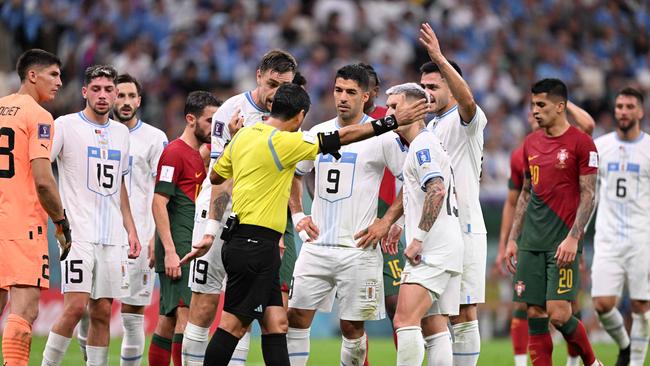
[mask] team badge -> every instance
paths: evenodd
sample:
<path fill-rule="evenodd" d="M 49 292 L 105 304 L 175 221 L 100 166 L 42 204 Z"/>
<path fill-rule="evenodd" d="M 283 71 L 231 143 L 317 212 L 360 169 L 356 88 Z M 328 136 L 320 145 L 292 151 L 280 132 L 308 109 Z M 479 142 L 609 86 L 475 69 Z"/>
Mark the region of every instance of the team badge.
<path fill-rule="evenodd" d="M 223 135 L 224 128 L 225 124 L 223 122 L 219 121 L 215 121 L 214 127 L 212 135 L 218 137 L 222 137 Z"/>
<path fill-rule="evenodd" d="M 423 149 L 416 152 L 416 155 L 419 165 L 423 165 L 423 164 L 431 162 L 431 159 L 429 149 Z"/>
<path fill-rule="evenodd" d="M 517 282 L 515 285 L 515 291 L 518 297 L 521 297 L 526 288 L 525 283 L 524 285 L 523 281 L 517 281 Z"/>
<path fill-rule="evenodd" d="M 38 127 L 38 138 L 41 139 L 50 139 L 51 133 L 51 125 L 49 124 L 40 124 L 39 122 Z"/>
<path fill-rule="evenodd" d="M 377 282 L 373 281 L 368 281 L 366 282 L 365 291 L 365 296 L 366 300 L 370 300 L 372 301 L 376 300 L 377 296 Z"/>
<path fill-rule="evenodd" d="M 143 285 L 146 286 L 148 282 L 148 275 L 149 274 L 145 273 L 143 275 Z"/>
<path fill-rule="evenodd" d="M 567 150 L 563 148 L 557 153 L 557 159 L 556 168 L 561 169 L 562 169 L 566 168 L 566 162 L 569 158 L 569 154 Z"/>

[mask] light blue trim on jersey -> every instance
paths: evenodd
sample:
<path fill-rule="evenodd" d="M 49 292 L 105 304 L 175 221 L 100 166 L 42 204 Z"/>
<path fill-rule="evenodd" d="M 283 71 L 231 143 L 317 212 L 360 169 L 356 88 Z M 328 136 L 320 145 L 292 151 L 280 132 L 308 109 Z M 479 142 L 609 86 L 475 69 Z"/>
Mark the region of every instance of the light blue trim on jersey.
<path fill-rule="evenodd" d="M 363 114 L 360 120 L 357 124 L 362 124 L 366 122 L 370 117 L 368 115 L 364 114 Z M 338 116 L 337 119 L 335 121 L 335 126 L 337 130 L 341 128 L 338 122 Z"/>
<path fill-rule="evenodd" d="M 136 125 L 131 129 L 129 129 L 129 131 L 130 133 L 135 131 L 140 128 L 143 124 L 143 121 L 139 119 L 138 118 Z"/>
<path fill-rule="evenodd" d="M 437 177 L 441 177 L 444 181 L 444 179 L 441 173 L 441 172 L 428 172 L 420 181 L 420 188 L 424 191 L 426 192 L 426 183 L 430 180 Z"/>
<path fill-rule="evenodd" d="M 634 140 L 629 141 L 627 140 L 623 140 L 619 138 L 618 133 L 614 132 L 613 132 L 615 139 L 619 142 L 629 144 L 635 144 L 639 142 L 643 139 L 646 134 L 644 131 L 641 131 L 639 136 Z"/>
<path fill-rule="evenodd" d="M 266 113 L 263 109 L 259 108 L 259 107 L 254 101 L 252 97 L 252 91 L 248 91 L 244 93 L 245 97 L 250 104 L 258 111 L 264 113 Z"/>
<path fill-rule="evenodd" d="M 274 129 L 271 133 L 268 139 L 268 144 L 275 163 L 278 170 L 282 171 L 284 168 L 281 163 L 273 144 L 272 139 L 274 135 L 277 131 L 277 129 Z"/>
<path fill-rule="evenodd" d="M 295 173 L 300 176 L 304 176 L 305 175 L 309 173 L 307 172 L 305 172 L 300 169 L 297 166 L 295 169 Z"/>
<path fill-rule="evenodd" d="M 458 109 L 458 104 L 457 104 L 449 110 L 440 115 L 435 116 L 439 119 L 441 119 L 445 117 Z"/>
<path fill-rule="evenodd" d="M 94 127 L 99 128 L 108 128 L 110 124 L 111 120 L 112 119 L 108 119 L 107 123 L 102 125 L 97 123 L 93 122 L 87 118 L 83 112 L 84 111 L 79 111 L 81 112 L 78 112 L 79 117 L 85 122 L 89 124 Z"/>

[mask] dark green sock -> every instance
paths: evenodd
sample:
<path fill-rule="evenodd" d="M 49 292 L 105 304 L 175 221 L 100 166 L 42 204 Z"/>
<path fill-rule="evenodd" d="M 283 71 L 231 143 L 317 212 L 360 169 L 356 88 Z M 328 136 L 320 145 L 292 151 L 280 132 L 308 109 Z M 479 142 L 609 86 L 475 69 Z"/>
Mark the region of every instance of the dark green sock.
<path fill-rule="evenodd" d="M 183 334 L 181 333 L 176 333 L 173 335 L 172 342 L 173 343 L 182 343 L 183 339 Z"/>
<path fill-rule="evenodd" d="M 571 316 L 567 322 L 563 325 L 557 328 L 563 335 L 567 336 L 572 334 L 576 329 L 578 325 L 579 321 L 575 316 Z"/>
<path fill-rule="evenodd" d="M 549 317 L 543 318 L 529 318 L 528 321 L 529 335 L 539 335 L 549 333 Z"/>
<path fill-rule="evenodd" d="M 171 352 L 171 347 L 172 339 L 166 338 L 161 336 L 154 333 L 153 337 L 152 338 L 152 343 L 156 344 L 159 348 L 166 350 Z"/>

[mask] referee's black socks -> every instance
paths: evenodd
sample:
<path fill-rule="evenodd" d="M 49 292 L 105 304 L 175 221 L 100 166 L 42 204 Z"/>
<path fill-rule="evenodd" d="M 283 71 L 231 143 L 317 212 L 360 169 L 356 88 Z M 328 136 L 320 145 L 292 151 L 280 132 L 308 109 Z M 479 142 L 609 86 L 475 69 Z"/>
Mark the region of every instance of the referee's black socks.
<path fill-rule="evenodd" d="M 287 344 L 286 333 L 276 333 L 270 334 L 262 335 L 262 349 L 264 361 L 267 366 L 290 366 Z"/>
<path fill-rule="evenodd" d="M 239 341 L 239 339 L 230 333 L 220 328 L 218 328 L 209 343 L 205 352 L 204 365 L 215 366 L 227 366 Z M 285 353 L 287 353 L 285 345 Z M 286 339 L 285 344 L 286 346 Z"/>

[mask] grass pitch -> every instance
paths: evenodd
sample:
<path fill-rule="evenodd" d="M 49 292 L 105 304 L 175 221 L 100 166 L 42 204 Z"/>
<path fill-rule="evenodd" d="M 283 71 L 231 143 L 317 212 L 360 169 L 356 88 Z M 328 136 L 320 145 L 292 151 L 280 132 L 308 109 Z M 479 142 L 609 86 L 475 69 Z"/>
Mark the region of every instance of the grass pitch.
<path fill-rule="evenodd" d="M 340 338 L 327 338 L 325 339 L 312 339 L 309 365 L 316 366 L 339 365 Z M 479 364 L 486 366 L 502 366 L 513 365 L 511 342 L 507 339 L 483 342 Z M 395 365 L 396 354 L 392 339 L 382 338 L 370 338 L 370 364 L 374 366 L 384 366 Z M 594 348 L 597 355 L 605 365 L 613 365 L 616 359 L 617 349 L 614 344 L 595 344 Z M 39 366 L 41 362 L 42 354 L 46 341 L 46 337 L 37 337 L 33 339 L 31 357 L 29 365 Z M 83 365 L 83 359 L 77 342 L 73 339 L 62 365 Z M 252 340 L 248 366 L 264 365 L 262 357 L 259 338 Z M 119 358 L 120 339 L 111 339 L 109 365 L 114 366 L 119 366 Z M 555 345 L 554 353 L 554 365 L 564 365 L 566 358 L 566 346 L 562 343 Z M 142 365 L 147 365 L 146 349 Z M 0 356 L 0 365 L 3 363 Z"/>

